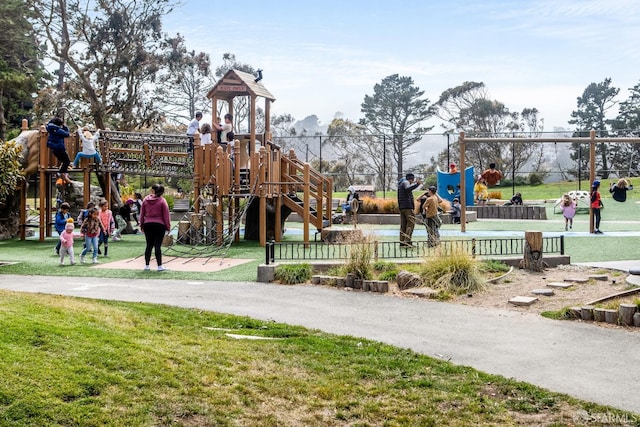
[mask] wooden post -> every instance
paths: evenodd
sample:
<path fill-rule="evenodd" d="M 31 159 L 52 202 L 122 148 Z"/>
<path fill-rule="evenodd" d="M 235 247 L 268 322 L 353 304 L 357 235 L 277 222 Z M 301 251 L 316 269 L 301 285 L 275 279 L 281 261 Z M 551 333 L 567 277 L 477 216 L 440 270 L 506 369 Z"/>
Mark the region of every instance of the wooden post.
<path fill-rule="evenodd" d="M 465 158 L 465 140 L 464 142 L 465 132 L 460 132 L 459 138 L 460 160 L 459 169 L 460 167 L 460 193 L 461 215 L 460 222 L 461 232 L 466 232 L 466 181 L 465 177 L 466 173 L 465 166 L 466 159 Z"/>
<path fill-rule="evenodd" d="M 39 154 L 39 211 L 40 215 L 39 220 L 39 241 L 44 242 L 46 235 L 46 230 L 48 226 L 47 213 L 46 209 L 47 205 L 46 200 L 48 175 L 46 171 L 48 164 L 49 151 L 46 144 L 47 142 L 47 132 L 44 126 L 40 126 Z"/>
<path fill-rule="evenodd" d="M 257 182 L 259 201 L 259 218 L 260 222 L 259 233 L 260 246 L 266 246 L 267 228 L 267 220 L 266 197 L 265 179 L 266 165 L 265 166 L 266 158 L 266 151 L 265 147 L 261 147 L 259 153 L 258 184 Z"/>
<path fill-rule="evenodd" d="M 91 194 L 90 175 L 90 171 L 89 167 L 84 167 L 83 170 L 83 202 L 84 206 L 82 207 L 86 207 L 87 204 L 90 200 Z"/>
<path fill-rule="evenodd" d="M 280 192 L 274 197 L 275 205 L 275 242 L 281 242 L 282 228 L 281 224 L 282 222 L 281 218 L 282 216 L 282 196 Z"/>
<path fill-rule="evenodd" d="M 595 155 L 596 149 L 595 138 L 596 132 L 592 129 L 590 133 L 589 153 L 590 175 L 589 183 L 590 187 L 596 177 L 595 162 Z M 594 215 L 593 211 L 590 207 L 589 211 L 590 233 L 595 233 Z"/>
<path fill-rule="evenodd" d="M 530 271 L 539 272 L 543 271 L 544 267 L 543 256 L 543 245 L 542 232 L 534 231 L 525 231 L 525 238 L 524 251 L 522 263 L 523 268 Z"/>
<path fill-rule="evenodd" d="M 27 200 L 27 180 L 23 179 L 20 184 L 20 240 L 26 240 L 26 224 L 27 214 L 26 210 Z M 24 129 L 26 119 L 23 119 L 23 131 Z"/>
<path fill-rule="evenodd" d="M 637 310 L 636 304 L 620 304 L 619 309 L 619 316 L 621 324 L 627 326 L 633 326 L 633 317 Z"/>
<path fill-rule="evenodd" d="M 255 147 L 256 135 L 256 96 L 251 94 L 250 99 L 250 119 L 251 123 L 250 134 L 250 143 L 252 147 Z M 264 146 L 264 141 L 261 145 Z"/>
<path fill-rule="evenodd" d="M 327 188 L 326 192 L 327 200 L 326 212 L 326 216 L 328 219 L 329 223 L 329 227 L 331 227 L 332 223 L 332 204 L 333 206 L 332 197 L 333 183 L 332 178 L 328 178 L 326 182 Z"/>
<path fill-rule="evenodd" d="M 194 140 L 194 178 L 193 182 L 194 200 L 194 209 L 195 213 L 200 211 L 200 193 L 201 187 L 207 180 L 203 176 L 204 151 L 200 141 L 199 137 Z M 215 116 L 216 113 L 214 109 L 213 115 Z"/>

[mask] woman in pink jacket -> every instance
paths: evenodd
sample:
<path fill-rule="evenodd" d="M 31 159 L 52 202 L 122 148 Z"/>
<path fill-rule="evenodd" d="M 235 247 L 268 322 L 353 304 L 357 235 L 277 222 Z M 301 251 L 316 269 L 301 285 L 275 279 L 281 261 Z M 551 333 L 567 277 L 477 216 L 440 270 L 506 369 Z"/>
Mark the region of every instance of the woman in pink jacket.
<path fill-rule="evenodd" d="M 161 247 L 164 236 L 169 232 L 171 228 L 169 208 L 166 200 L 162 197 L 165 190 L 163 186 L 159 184 L 154 184 L 151 189 L 151 193 L 143 201 L 140 212 L 140 227 L 145 236 L 146 241 L 145 258 L 145 271 L 150 269 L 150 262 L 152 249 L 155 249 L 155 256 L 158 267 L 158 271 L 166 271 L 162 264 L 162 256 Z"/>

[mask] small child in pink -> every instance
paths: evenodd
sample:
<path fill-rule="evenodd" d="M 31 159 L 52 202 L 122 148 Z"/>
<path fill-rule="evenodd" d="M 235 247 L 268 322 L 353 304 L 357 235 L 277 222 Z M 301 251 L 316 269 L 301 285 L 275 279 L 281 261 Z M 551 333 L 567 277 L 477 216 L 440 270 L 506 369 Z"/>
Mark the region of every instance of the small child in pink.
<path fill-rule="evenodd" d="M 60 266 L 64 266 L 64 259 L 66 254 L 69 254 L 70 266 L 75 264 L 73 247 L 74 241 L 74 222 L 72 218 L 69 218 L 65 226 L 65 230 L 60 234 L 60 240 L 61 244 L 60 253 Z"/>
<path fill-rule="evenodd" d="M 576 208 L 577 206 L 575 201 L 571 199 L 571 197 L 567 194 L 565 194 L 561 203 L 560 208 L 563 214 L 565 221 L 565 231 L 572 228 L 573 223 L 573 219 L 576 213 Z"/>

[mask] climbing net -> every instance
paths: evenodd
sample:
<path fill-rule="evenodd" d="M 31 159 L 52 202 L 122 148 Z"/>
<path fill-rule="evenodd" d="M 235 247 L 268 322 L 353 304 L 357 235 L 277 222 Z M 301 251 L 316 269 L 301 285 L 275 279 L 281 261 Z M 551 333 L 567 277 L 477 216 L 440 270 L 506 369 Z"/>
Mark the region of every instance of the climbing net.
<path fill-rule="evenodd" d="M 215 258 L 220 258 L 220 264 L 226 258 L 229 250 L 245 218 L 247 210 L 255 198 L 255 188 L 248 192 L 244 201 L 244 205 L 240 204 L 240 208 L 235 210 L 233 217 L 227 218 L 226 228 L 224 218 L 222 226 L 223 233 L 219 236 L 216 231 L 220 228 L 218 223 L 213 215 L 213 209 L 218 208 L 218 203 L 223 203 L 223 199 L 219 198 L 208 186 L 203 189 L 199 199 L 200 212 L 195 212 L 193 207 L 186 213 L 178 224 L 172 228 L 170 236 L 177 235 L 167 244 L 166 254 L 178 258 L 188 258 L 185 263 L 204 258 L 203 265 Z M 195 225 L 192 217 L 193 213 L 202 214 Z M 180 229 L 180 224 L 189 222 L 188 230 Z M 237 199 L 229 198 L 228 203 L 234 203 Z"/>

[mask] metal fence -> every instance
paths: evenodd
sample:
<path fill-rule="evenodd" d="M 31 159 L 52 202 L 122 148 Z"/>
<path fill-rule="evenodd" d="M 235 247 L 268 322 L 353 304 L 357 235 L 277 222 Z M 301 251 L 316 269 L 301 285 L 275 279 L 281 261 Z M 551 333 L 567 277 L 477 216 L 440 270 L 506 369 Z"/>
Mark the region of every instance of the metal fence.
<path fill-rule="evenodd" d="M 402 247 L 398 241 L 378 241 L 359 243 L 295 242 L 268 242 L 265 249 L 266 255 L 266 264 L 285 261 L 348 260 L 352 250 L 357 247 L 368 250 L 374 260 L 387 259 L 411 259 L 450 254 L 456 251 L 462 251 L 475 257 L 506 256 L 518 256 L 523 255 L 525 242 L 524 238 L 475 238 L 462 240 L 442 240 L 438 246 L 432 248 L 427 241 L 414 241 L 412 247 Z M 564 255 L 564 236 L 557 236 L 553 237 L 543 237 L 543 254 L 555 254 Z"/>

